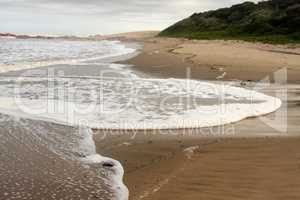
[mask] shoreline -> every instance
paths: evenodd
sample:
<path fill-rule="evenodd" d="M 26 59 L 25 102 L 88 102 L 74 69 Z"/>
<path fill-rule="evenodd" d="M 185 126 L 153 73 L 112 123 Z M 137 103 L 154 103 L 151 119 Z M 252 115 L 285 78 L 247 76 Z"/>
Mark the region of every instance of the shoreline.
<path fill-rule="evenodd" d="M 291 83 L 299 84 L 300 68 L 300 48 L 286 45 L 274 45 L 241 41 L 204 40 L 189 40 L 181 38 L 170 38 L 152 37 L 148 36 L 144 38 L 134 39 L 124 37 L 117 38 L 121 41 L 126 41 L 139 42 L 143 44 L 143 48 L 137 56 L 125 61 L 119 63 L 133 65 L 135 69 L 158 77 L 167 78 L 171 77 L 176 78 L 188 78 L 200 80 L 256 82 L 268 78 L 272 81 L 275 72 L 285 69 L 288 77 L 286 83 Z"/>
<path fill-rule="evenodd" d="M 262 91 L 272 95 L 287 91 L 287 101 L 283 101 L 283 107 L 278 111 L 269 115 L 246 119 L 236 123 L 226 125 L 222 135 L 210 134 L 219 127 L 213 127 L 205 129 L 196 129 L 193 135 L 184 134 L 184 130 L 161 130 L 156 133 L 157 130 L 144 130 L 141 134 L 137 133 L 133 135 L 131 131 L 95 131 L 94 137 L 97 148 L 102 154 L 111 156 L 121 162 L 125 170 L 124 181 L 129 190 L 129 199 L 148 199 L 152 200 L 161 199 L 243 199 L 300 199 L 300 194 L 297 189 L 300 185 L 298 164 L 297 147 L 300 143 L 300 134 L 298 130 L 300 126 L 300 108 L 298 95 L 300 91 L 298 75 L 300 69 L 300 65 L 298 71 L 291 77 L 292 70 L 288 69 L 288 79 L 286 84 L 280 82 Z M 255 87 L 255 82 L 268 75 L 272 75 L 275 68 L 269 68 L 268 63 L 264 63 L 265 68 L 259 69 L 261 65 L 255 66 L 252 70 L 255 75 L 249 80 L 245 78 L 247 71 L 238 73 L 231 69 L 224 78 L 216 79 L 221 75 L 219 69 L 213 68 L 216 64 L 207 65 L 207 63 L 201 64 L 201 60 L 194 55 L 190 55 L 185 45 L 196 44 L 204 42 L 224 45 L 222 41 L 189 41 L 182 39 L 164 39 L 148 37 L 136 39 L 121 38 L 119 40 L 139 42 L 144 46 L 137 56 L 119 63 L 132 65 L 134 69 L 146 75 L 148 74 L 161 78 L 186 78 L 186 68 L 191 68 L 191 79 L 214 81 L 237 81 L 243 86 Z M 278 46 L 254 44 L 253 51 L 269 52 L 273 47 L 277 51 Z M 276 53 L 277 56 L 282 57 L 288 55 L 299 56 L 295 54 Z M 226 135 L 226 130 L 234 129 L 234 135 Z M 281 133 L 281 129 L 286 121 L 286 133 Z M 276 114 L 278 119 L 273 121 L 272 120 Z M 233 45 L 239 45 L 239 42 L 233 42 Z M 229 47 L 231 42 L 225 42 Z"/>

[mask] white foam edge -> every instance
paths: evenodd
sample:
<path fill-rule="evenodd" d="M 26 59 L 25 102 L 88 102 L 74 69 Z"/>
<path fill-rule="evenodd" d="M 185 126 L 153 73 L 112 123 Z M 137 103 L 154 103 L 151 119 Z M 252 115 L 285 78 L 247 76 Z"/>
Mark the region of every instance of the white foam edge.
<path fill-rule="evenodd" d="M 72 102 L 67 102 L 68 107 L 68 111 L 72 116 L 66 116 L 66 113 L 51 113 L 33 114 L 20 109 L 16 103 L 25 101 L 28 105 L 43 105 L 46 101 L 11 98 L 0 98 L 0 112 L 4 114 L 20 117 L 50 122 L 72 126 L 81 126 L 81 119 L 84 125 L 87 121 L 90 128 L 99 129 L 112 129 L 119 130 L 124 129 L 128 130 L 163 129 L 199 128 L 218 126 L 237 122 L 247 118 L 265 115 L 273 112 L 280 108 L 282 103 L 280 99 L 262 94 L 258 95 L 263 96 L 264 101 L 259 103 L 245 104 L 241 104 L 237 103 L 233 104 L 224 104 L 209 106 L 202 106 L 193 110 L 189 110 L 180 115 L 171 117 L 169 119 L 158 124 L 148 123 L 133 123 L 135 124 L 124 122 L 113 127 L 112 124 L 99 123 L 91 122 L 95 120 L 92 115 L 81 115 L 76 113 L 75 109 L 84 105 L 82 104 L 76 104 Z M 49 105 L 64 105 L 66 102 L 55 100 L 48 100 Z M 221 111 L 215 115 L 204 115 L 206 110 L 212 110 Z M 226 115 L 221 110 L 227 110 Z"/>
<path fill-rule="evenodd" d="M 109 177 L 110 183 L 111 188 L 113 189 L 115 193 L 114 194 L 117 200 L 128 200 L 129 196 L 129 192 L 127 187 L 126 186 L 123 182 L 124 171 L 123 167 L 120 162 L 111 158 L 102 156 L 101 155 L 96 153 L 96 146 L 93 137 L 93 132 L 90 128 L 86 127 L 80 127 L 80 131 L 83 135 L 84 139 L 81 143 L 79 148 L 87 149 L 91 149 L 91 154 L 83 158 L 80 158 L 80 161 L 86 164 L 91 164 L 102 165 L 105 163 L 114 164 L 108 168 L 109 172 L 111 172 Z"/>

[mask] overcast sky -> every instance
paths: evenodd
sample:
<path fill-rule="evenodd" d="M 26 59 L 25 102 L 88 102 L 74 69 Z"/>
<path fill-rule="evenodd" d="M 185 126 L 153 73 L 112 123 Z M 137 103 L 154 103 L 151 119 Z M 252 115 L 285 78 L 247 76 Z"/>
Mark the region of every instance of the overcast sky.
<path fill-rule="evenodd" d="M 72 35 L 106 34 L 142 30 L 159 30 L 163 29 L 177 21 L 189 16 L 195 12 L 199 12 L 229 6 L 246 0 L 0 0 L 0 32 L 9 32 L 21 34 L 29 34 Z M 259 0 L 252 0 L 256 2 Z"/>

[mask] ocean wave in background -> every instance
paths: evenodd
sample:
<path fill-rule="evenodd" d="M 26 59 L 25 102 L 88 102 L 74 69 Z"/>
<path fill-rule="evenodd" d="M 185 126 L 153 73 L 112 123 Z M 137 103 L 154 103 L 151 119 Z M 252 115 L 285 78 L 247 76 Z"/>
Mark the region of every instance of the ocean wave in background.
<path fill-rule="evenodd" d="M 22 39 L 8 39 L 0 38 L 0 73 L 19 70 L 51 65 L 64 64 L 76 64 L 81 62 L 102 59 L 110 57 L 119 56 L 130 53 L 134 53 L 135 49 L 127 48 L 118 41 L 78 41 L 58 40 Z"/>

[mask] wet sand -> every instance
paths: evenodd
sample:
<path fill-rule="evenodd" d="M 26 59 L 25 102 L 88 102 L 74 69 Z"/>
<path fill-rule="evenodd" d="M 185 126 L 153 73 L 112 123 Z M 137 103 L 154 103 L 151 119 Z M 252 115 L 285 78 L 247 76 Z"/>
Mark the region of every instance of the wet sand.
<path fill-rule="evenodd" d="M 146 136 L 132 140 L 116 138 L 109 139 L 105 142 L 113 142 L 114 147 L 101 147 L 101 151 L 118 159 L 122 162 L 126 172 L 125 177 L 125 181 L 130 191 L 130 199 L 248 199 L 299 199 L 300 174 L 299 149 L 300 138 L 271 138 L 266 137 L 260 138 L 198 138 L 182 136 L 166 138 L 165 136 Z M 195 151 L 192 153 L 188 150 Z"/>
<path fill-rule="evenodd" d="M 269 81 L 274 82 L 274 72 L 286 66 L 288 77 L 286 84 L 284 77 L 276 77 L 277 85 L 269 85 L 258 90 L 262 92 L 280 97 L 283 101 L 283 105 L 281 109 L 267 116 L 256 118 L 247 119 L 237 123 L 219 127 L 203 129 L 158 131 L 147 131 L 136 133 L 115 131 L 111 132 L 95 131 L 95 141 L 99 152 L 121 161 L 125 169 L 125 183 L 128 187 L 130 192 L 130 199 L 231 199 L 299 199 L 300 173 L 300 103 L 300 89 L 299 84 L 300 64 L 299 48 L 240 42 L 208 41 L 189 41 L 181 39 L 156 38 L 148 37 L 135 39 L 145 45 L 139 55 L 122 63 L 132 64 L 134 68 L 145 74 L 149 74 L 165 78 L 185 78 L 188 70 L 192 79 L 203 79 L 212 81 L 219 80 L 225 81 L 234 80 L 244 86 L 255 87 L 255 82 L 269 76 Z M 131 40 L 125 37 L 126 41 Z"/>
<path fill-rule="evenodd" d="M 109 184 L 103 181 L 105 178 L 102 167 L 94 165 L 85 165 L 75 160 L 60 155 L 57 151 L 53 151 L 71 144 L 61 143 L 59 136 L 67 135 L 67 137 L 74 133 L 77 129 L 71 127 L 53 124 L 46 122 L 42 122 L 15 118 L 0 114 L 0 120 L 0 199 L 6 200 L 15 199 L 21 200 L 26 199 L 36 200 L 57 199 L 91 199 L 91 200 L 103 198 L 104 199 L 111 199 L 114 194 Z M 48 134 L 53 136 L 47 139 L 42 138 Z"/>
<path fill-rule="evenodd" d="M 298 189 L 300 185 L 300 138 L 299 134 L 300 118 L 299 94 L 294 96 L 295 91 L 300 91 L 300 87 L 296 89 L 289 89 L 288 100 L 278 112 L 262 117 L 249 119 L 222 127 L 161 131 L 148 131 L 133 133 L 131 131 L 125 132 L 116 131 L 110 132 L 96 131 L 95 140 L 99 152 L 105 155 L 110 156 L 121 161 L 125 170 L 125 182 L 130 192 L 130 199 L 241 199 L 300 199 L 300 193 Z M 285 131 L 285 122 L 287 126 Z"/>

